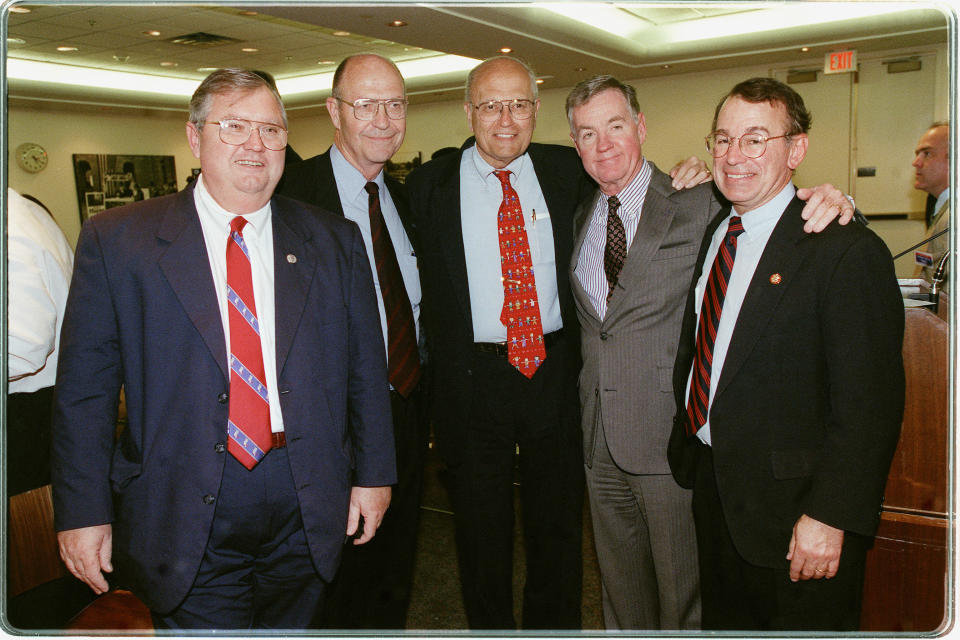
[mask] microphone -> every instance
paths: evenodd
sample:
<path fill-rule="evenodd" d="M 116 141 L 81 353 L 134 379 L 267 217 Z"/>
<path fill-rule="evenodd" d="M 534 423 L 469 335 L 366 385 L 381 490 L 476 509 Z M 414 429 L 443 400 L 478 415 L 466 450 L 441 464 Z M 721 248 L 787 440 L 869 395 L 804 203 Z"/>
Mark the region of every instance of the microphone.
<path fill-rule="evenodd" d="M 950 228 L 949 225 L 942 230 L 936 233 L 916 244 L 899 253 L 892 258 L 895 260 L 905 255 L 911 251 L 917 248 L 926 244 L 948 232 Z"/>

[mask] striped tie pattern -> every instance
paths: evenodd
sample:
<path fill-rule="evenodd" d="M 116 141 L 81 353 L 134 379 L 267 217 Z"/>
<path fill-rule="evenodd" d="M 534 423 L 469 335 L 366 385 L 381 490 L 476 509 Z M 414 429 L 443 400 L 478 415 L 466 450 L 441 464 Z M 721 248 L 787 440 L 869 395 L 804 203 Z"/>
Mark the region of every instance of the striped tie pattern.
<path fill-rule="evenodd" d="M 498 213 L 498 230 L 504 298 L 500 319 L 507 329 L 508 361 L 523 375 L 531 379 L 546 358 L 546 354 L 534 273 L 525 224 L 518 195 L 510 183 L 510 171 L 494 171 L 502 186 L 503 197 Z"/>
<path fill-rule="evenodd" d="M 626 236 L 623 223 L 617 212 L 621 204 L 617 196 L 609 196 L 608 201 L 607 240 L 604 256 L 604 269 L 609 287 L 607 297 L 608 303 L 611 298 L 626 256 Z"/>
<path fill-rule="evenodd" d="M 259 325 L 254 297 L 250 255 L 241 233 L 247 222 L 243 216 L 236 216 L 231 222 L 231 229 L 226 251 L 228 315 L 230 334 L 230 380 L 228 424 L 228 451 L 248 469 L 252 469 L 272 446 L 269 403 L 265 377 Z"/>
<path fill-rule="evenodd" d="M 744 232 L 740 217 L 735 216 L 730 219 L 728 229 L 714 261 L 706 283 L 698 324 L 694 362 L 687 407 L 688 424 L 687 433 L 692 436 L 706 423 L 708 409 L 713 351 L 716 334 L 722 312 L 725 295 L 736 253 L 738 236 Z"/>
<path fill-rule="evenodd" d="M 383 217 L 379 197 L 379 186 L 374 182 L 367 182 L 364 188 L 367 192 L 373 249 L 379 283 L 387 321 L 387 356 L 389 381 L 395 390 L 405 398 L 414 390 L 420 378 L 421 369 L 412 309 L 399 266 L 395 250 Z"/>

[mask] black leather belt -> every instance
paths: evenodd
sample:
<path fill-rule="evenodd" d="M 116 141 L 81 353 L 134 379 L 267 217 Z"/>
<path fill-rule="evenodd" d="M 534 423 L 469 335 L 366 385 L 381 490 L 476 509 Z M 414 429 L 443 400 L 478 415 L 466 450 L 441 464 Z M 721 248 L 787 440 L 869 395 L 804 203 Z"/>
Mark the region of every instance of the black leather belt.
<path fill-rule="evenodd" d="M 485 353 L 490 353 L 504 358 L 508 357 L 508 346 L 506 342 L 498 342 L 494 343 L 488 342 L 475 342 L 474 345 L 475 350 Z M 563 335 L 563 328 L 545 335 L 544 340 L 545 348 L 549 349 L 561 339 Z"/>

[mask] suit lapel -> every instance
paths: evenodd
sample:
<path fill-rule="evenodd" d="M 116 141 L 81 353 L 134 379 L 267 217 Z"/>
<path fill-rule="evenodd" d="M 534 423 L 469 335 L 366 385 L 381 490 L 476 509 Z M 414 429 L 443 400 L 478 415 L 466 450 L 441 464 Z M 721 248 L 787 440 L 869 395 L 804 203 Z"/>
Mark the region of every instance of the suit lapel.
<path fill-rule="evenodd" d="M 462 232 L 459 170 L 463 151 L 467 146 L 466 144 L 454 160 L 448 164 L 446 177 L 438 182 L 438 188 L 432 192 L 433 202 L 427 204 L 428 210 L 438 212 L 436 223 L 437 237 L 443 238 L 444 256 L 450 278 L 453 283 L 457 300 L 468 325 L 472 328 L 471 311 L 464 245 Z"/>
<path fill-rule="evenodd" d="M 179 193 L 168 209 L 158 229 L 157 235 L 159 242 L 169 244 L 158 261 L 159 267 L 186 313 L 198 331 L 221 370 L 225 380 L 229 379 L 226 358 L 226 343 L 220 311 L 202 230 L 194 201 L 193 187 Z"/>
<path fill-rule="evenodd" d="M 281 204 L 275 198 L 272 202 L 274 258 L 275 336 L 278 377 L 282 371 L 306 305 L 307 297 L 316 269 L 316 256 L 310 244 L 309 231 L 296 222 L 297 212 L 285 203 Z"/>
<path fill-rule="evenodd" d="M 314 190 L 314 198 L 312 202 L 329 211 L 344 216 L 343 209 L 334 175 L 331 158 L 331 150 L 329 147 L 326 152 L 316 158 L 316 180 Z"/>
<path fill-rule="evenodd" d="M 747 359 L 754 347 L 759 336 L 776 312 L 780 299 L 794 278 L 803 261 L 803 252 L 797 250 L 796 245 L 808 235 L 802 229 L 803 221 L 799 216 L 804 203 L 795 197 L 775 227 L 767 243 L 752 279 L 741 307 L 723 366 L 714 401 L 721 395 Z M 780 278 L 777 284 L 770 283 L 772 274 L 779 274 Z"/>

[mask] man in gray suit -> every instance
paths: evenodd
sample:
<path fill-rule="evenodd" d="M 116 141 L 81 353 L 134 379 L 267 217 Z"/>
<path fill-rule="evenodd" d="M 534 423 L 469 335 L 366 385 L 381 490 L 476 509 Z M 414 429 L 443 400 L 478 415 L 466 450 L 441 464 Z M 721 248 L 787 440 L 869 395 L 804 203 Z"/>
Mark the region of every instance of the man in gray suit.
<path fill-rule="evenodd" d="M 600 191 L 575 214 L 575 238 L 570 277 L 581 329 L 583 366 L 579 384 L 587 484 L 601 576 L 606 629 L 696 629 L 701 624 L 696 544 L 689 492 L 675 484 L 665 454 L 675 409 L 671 378 L 685 302 L 704 229 L 720 207 L 711 183 L 678 192 L 668 176 L 643 158 L 641 148 L 647 129 L 633 88 L 610 76 L 598 76 L 577 85 L 566 100 L 572 138 L 586 170 L 598 184 Z M 809 198 L 805 213 L 807 231 L 820 230 L 839 213 L 844 224 L 853 216 L 853 205 L 835 188 L 827 184 L 814 190 L 800 190 L 799 196 Z"/>

